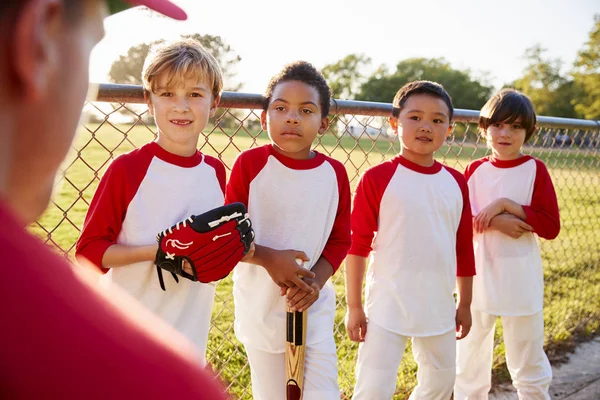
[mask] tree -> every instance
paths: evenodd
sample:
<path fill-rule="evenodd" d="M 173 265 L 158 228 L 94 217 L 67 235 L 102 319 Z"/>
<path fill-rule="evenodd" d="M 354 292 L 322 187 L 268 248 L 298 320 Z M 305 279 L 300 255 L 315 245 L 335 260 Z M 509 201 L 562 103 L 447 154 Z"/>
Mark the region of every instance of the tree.
<path fill-rule="evenodd" d="M 572 81 L 561 75 L 562 62 L 558 59 L 545 59 L 544 54 L 546 50 L 537 45 L 527 49 L 524 56 L 528 63 L 522 77 L 514 81 L 510 86 L 521 91 L 530 97 L 536 109 L 536 113 L 540 115 L 564 117 L 577 117 L 577 113 L 574 108 L 571 101 L 575 93 L 575 88 Z"/>
<path fill-rule="evenodd" d="M 323 75 L 328 82 L 332 92 L 334 98 L 350 99 L 354 98 L 364 80 L 364 76 L 360 70 L 370 64 L 371 59 L 362 54 L 351 54 L 332 64 L 326 65 L 322 70 Z"/>
<path fill-rule="evenodd" d="M 576 89 L 574 103 L 575 110 L 584 118 L 589 119 L 600 120 L 600 13 L 594 16 L 595 24 L 589 36 L 589 40 L 578 54 L 574 67 L 573 76 Z"/>
<path fill-rule="evenodd" d="M 358 98 L 362 100 L 384 102 L 391 102 L 399 88 L 409 82 L 416 80 L 430 80 L 442 84 L 452 97 L 455 108 L 480 109 L 492 93 L 492 87 L 473 78 L 469 70 L 456 70 L 443 58 L 430 59 L 420 58 L 413 58 L 401 61 L 396 65 L 396 69 L 393 73 L 389 73 L 385 66 L 381 66 L 361 87 Z"/>
<path fill-rule="evenodd" d="M 112 83 L 132 84 L 141 84 L 141 78 L 143 66 L 145 60 L 151 47 L 162 42 L 162 40 L 150 43 L 144 43 L 131 47 L 128 51 L 126 55 L 122 55 L 113 63 L 109 72 L 109 78 Z M 238 90 L 242 84 L 235 82 L 234 78 L 236 74 L 234 69 L 241 59 L 239 55 L 234 52 L 229 45 L 224 42 L 220 36 L 192 34 L 193 35 L 182 35 L 182 38 L 190 38 L 199 41 L 216 58 L 223 72 L 224 82 L 224 86 L 226 90 Z"/>

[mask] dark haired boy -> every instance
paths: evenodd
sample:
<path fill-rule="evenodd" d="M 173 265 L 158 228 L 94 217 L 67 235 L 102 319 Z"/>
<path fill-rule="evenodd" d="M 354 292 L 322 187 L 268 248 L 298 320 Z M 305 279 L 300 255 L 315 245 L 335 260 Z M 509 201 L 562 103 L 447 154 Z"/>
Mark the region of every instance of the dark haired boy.
<path fill-rule="evenodd" d="M 491 386 L 491 375 L 495 325 L 499 316 L 502 321 L 506 360 L 513 384 L 520 399 L 551 399 L 548 392 L 552 377 L 551 365 L 544 351 L 544 322 L 543 313 L 544 283 L 542 259 L 537 237 L 552 240 L 560 233 L 560 219 L 556 193 L 549 173 L 543 162 L 521 152 L 523 144 L 532 136 L 536 128 L 536 114 L 531 100 L 524 94 L 513 89 L 504 89 L 491 97 L 480 112 L 479 129 L 491 150 L 491 155 L 474 161 L 467 166 L 464 175 L 468 182 L 473 220 L 476 265 L 479 272 L 473 283 L 473 323 L 471 336 L 457 344 L 457 374 L 454 399 L 487 399 Z"/>
<path fill-rule="evenodd" d="M 327 130 L 330 90 L 321 74 L 309 63 L 297 62 L 288 65 L 270 81 L 265 95 L 266 99 L 261 117 L 262 128 L 268 132 L 271 144 L 242 152 L 235 161 L 226 192 L 226 202 L 241 202 L 247 205 L 255 233 L 256 254 L 249 262 L 238 265 L 234 271 L 235 329 L 238 339 L 244 344 L 251 368 L 253 397 L 262 400 L 280 400 L 286 398 L 285 333 L 286 302 L 295 310 L 308 312 L 303 400 L 338 400 L 337 361 L 333 330 L 335 307 L 335 291 L 329 278 L 340 266 L 350 245 L 350 193 L 347 173 L 340 162 L 311 149 L 315 138 Z M 305 271 L 295 263 L 298 258 L 304 261 Z"/>
<path fill-rule="evenodd" d="M 468 334 L 471 323 L 470 310 L 472 277 L 475 273 L 472 242 L 471 215 L 466 181 L 460 173 L 435 161 L 434 154 L 443 144 L 451 129 L 453 110 L 451 98 L 441 85 L 426 81 L 415 81 L 407 84 L 398 91 L 393 102 L 394 110 L 389 123 L 400 138 L 401 154 L 368 170 L 361 177 L 355 192 L 352 215 L 352 246 L 346 259 L 347 331 L 351 340 L 359 342 L 354 399 L 389 399 L 393 396 L 398 370 L 408 339 L 412 338 L 413 354 L 418 365 L 417 386 L 409 398 L 447 400 L 451 396 L 455 378 L 455 342 Z M 362 303 L 362 288 L 369 254 L 372 259 L 367 274 L 365 308 Z M 458 288 L 458 303 L 453 294 L 456 284 Z"/>

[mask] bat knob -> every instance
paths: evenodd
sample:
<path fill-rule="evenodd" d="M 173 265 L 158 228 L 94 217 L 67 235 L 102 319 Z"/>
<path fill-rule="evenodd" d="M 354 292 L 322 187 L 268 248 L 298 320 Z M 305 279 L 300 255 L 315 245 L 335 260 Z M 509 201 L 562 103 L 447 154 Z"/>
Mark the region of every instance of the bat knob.
<path fill-rule="evenodd" d="M 289 379 L 287 384 L 286 391 L 286 400 L 299 400 L 301 397 L 301 390 L 298 386 L 295 380 L 291 379 Z"/>

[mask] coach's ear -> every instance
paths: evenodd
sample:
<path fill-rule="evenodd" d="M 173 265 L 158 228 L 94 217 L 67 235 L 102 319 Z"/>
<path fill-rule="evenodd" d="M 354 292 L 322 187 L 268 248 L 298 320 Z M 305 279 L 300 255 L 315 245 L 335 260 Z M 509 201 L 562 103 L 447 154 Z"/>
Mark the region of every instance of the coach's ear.
<path fill-rule="evenodd" d="M 19 93 L 28 101 L 35 101 L 44 96 L 47 89 L 55 76 L 60 58 L 60 40 L 62 32 L 66 27 L 65 9 L 61 0 L 31 0 L 25 2 L 16 15 L 13 33 L 13 37 L 9 60 L 3 61 L 10 63 L 15 75 Z"/>
<path fill-rule="evenodd" d="M 261 114 L 260 121 L 261 119 L 261 126 L 262 130 L 267 131 L 267 114 L 266 110 L 263 110 Z"/>

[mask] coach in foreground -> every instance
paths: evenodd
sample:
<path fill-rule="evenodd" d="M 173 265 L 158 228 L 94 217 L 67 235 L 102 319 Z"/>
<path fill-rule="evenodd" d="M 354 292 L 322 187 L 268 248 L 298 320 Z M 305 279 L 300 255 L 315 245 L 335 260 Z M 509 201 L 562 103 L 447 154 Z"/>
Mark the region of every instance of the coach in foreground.
<path fill-rule="evenodd" d="M 111 292 L 111 300 L 97 291 L 66 261 L 53 253 L 36 238 L 26 232 L 25 227 L 39 217 L 48 204 L 57 171 L 71 144 L 87 91 L 90 51 L 104 35 L 103 19 L 107 12 L 123 8 L 123 3 L 101 0 L 18 0 L 0 3 L 0 124 L 3 144 L 0 148 L 0 246 L 3 256 L 0 264 L 3 274 L 0 284 L 0 398 L 170 398 L 223 399 L 221 391 L 200 367 L 191 346 L 185 340 L 132 300 L 122 300 L 123 294 Z M 145 5 L 174 18 L 185 19 L 186 13 L 166 0 L 138 0 L 130 3 Z M 119 297 L 120 308 L 114 307 L 113 297 Z M 168 344 L 160 338 L 169 338 Z"/>

